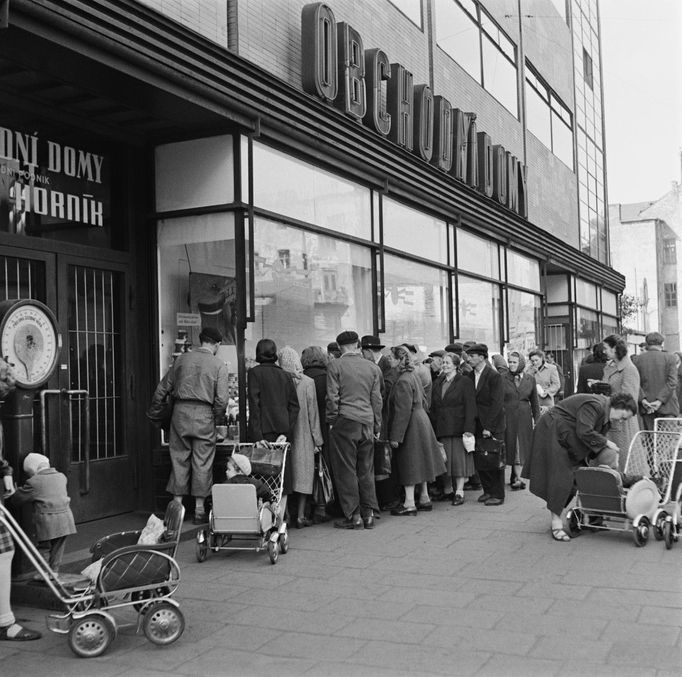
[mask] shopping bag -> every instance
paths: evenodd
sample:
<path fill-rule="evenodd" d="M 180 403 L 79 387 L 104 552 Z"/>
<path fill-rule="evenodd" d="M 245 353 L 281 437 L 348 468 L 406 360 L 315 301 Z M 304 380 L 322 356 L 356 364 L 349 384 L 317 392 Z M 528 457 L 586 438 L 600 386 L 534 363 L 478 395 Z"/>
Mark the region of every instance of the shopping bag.
<path fill-rule="evenodd" d="M 374 444 L 374 472 L 375 476 L 387 476 L 391 474 L 391 450 L 390 443 L 383 441 L 376 441 Z"/>
<path fill-rule="evenodd" d="M 284 445 L 275 446 L 254 444 L 250 445 L 240 445 L 236 451 L 248 457 L 251 464 L 251 473 L 266 476 L 274 476 L 280 473 L 282 469 L 284 454 Z"/>
<path fill-rule="evenodd" d="M 504 468 L 506 464 L 505 451 L 505 445 L 504 441 L 491 437 L 482 437 L 476 439 L 476 444 L 474 454 L 474 458 L 476 469 L 491 472 Z"/>
<path fill-rule="evenodd" d="M 334 491 L 330 473 L 326 463 L 321 453 L 316 454 L 316 468 L 314 476 L 313 489 L 313 498 L 315 505 L 327 505 L 334 500 Z"/>

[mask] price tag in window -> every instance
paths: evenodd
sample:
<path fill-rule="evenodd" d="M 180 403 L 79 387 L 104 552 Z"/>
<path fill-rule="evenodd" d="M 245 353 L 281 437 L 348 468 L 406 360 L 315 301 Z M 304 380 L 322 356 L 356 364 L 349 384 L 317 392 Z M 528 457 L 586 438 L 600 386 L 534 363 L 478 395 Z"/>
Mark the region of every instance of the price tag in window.
<path fill-rule="evenodd" d="M 201 315 L 194 313 L 176 313 L 176 323 L 178 327 L 201 327 Z"/>

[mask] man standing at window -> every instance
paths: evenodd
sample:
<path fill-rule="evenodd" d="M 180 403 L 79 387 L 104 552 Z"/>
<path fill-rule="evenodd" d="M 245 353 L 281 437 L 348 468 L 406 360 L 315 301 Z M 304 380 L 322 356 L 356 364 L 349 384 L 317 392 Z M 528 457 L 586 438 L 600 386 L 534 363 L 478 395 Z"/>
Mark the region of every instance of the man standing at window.
<path fill-rule="evenodd" d="M 381 386 L 381 370 L 374 362 L 363 358 L 358 347 L 359 337 L 355 331 L 344 331 L 336 338 L 341 354 L 340 358 L 329 362 L 327 373 L 327 422 L 330 427 L 330 459 L 341 506 L 345 519 L 335 522 L 335 527 L 349 529 L 374 528 L 374 512 L 379 510 L 375 492 L 373 463 L 374 455 L 374 438 L 380 434 L 382 405 Z"/>
<path fill-rule="evenodd" d="M 222 334 L 214 327 L 204 327 L 199 335 L 200 347 L 189 352 L 180 354 L 169 371 L 167 386 L 175 398 L 171 423 L 169 444 L 172 469 L 167 488 L 177 502 L 182 502 L 183 496 L 189 493 L 195 497 L 195 509 L 194 524 L 203 524 L 206 520 L 204 499 L 210 493 L 216 444 L 216 420 L 224 415 L 228 400 L 228 374 L 226 364 L 215 356 L 222 341 Z"/>

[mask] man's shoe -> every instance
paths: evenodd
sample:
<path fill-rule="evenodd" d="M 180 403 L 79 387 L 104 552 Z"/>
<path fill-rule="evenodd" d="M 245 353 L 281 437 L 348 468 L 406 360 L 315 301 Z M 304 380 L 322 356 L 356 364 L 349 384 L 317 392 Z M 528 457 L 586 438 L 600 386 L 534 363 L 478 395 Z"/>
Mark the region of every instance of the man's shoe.
<path fill-rule="evenodd" d="M 384 511 L 390 511 L 393 509 L 400 507 L 401 503 L 399 500 L 395 500 L 388 503 L 380 506 L 381 510 Z"/>
<path fill-rule="evenodd" d="M 491 497 L 489 494 L 485 493 L 484 493 L 478 497 L 477 501 L 480 503 L 484 503 L 490 499 Z"/>
<path fill-rule="evenodd" d="M 416 506 L 408 508 L 401 504 L 400 506 L 391 510 L 391 515 L 398 516 L 417 516 L 417 510 Z"/>
<path fill-rule="evenodd" d="M 368 516 L 363 518 L 363 524 L 365 529 L 373 529 L 375 525 L 375 516 L 372 514 Z"/>
<path fill-rule="evenodd" d="M 362 529 L 364 525 L 362 518 L 358 515 L 353 515 L 352 517 L 334 522 L 334 527 L 342 529 Z"/>
<path fill-rule="evenodd" d="M 454 506 L 458 506 L 463 504 L 464 502 L 464 496 L 459 494 L 455 494 L 453 499 L 452 500 L 452 505 Z"/>
<path fill-rule="evenodd" d="M 485 502 L 486 507 L 487 506 L 498 506 L 504 504 L 504 499 L 498 498 L 488 498 Z"/>

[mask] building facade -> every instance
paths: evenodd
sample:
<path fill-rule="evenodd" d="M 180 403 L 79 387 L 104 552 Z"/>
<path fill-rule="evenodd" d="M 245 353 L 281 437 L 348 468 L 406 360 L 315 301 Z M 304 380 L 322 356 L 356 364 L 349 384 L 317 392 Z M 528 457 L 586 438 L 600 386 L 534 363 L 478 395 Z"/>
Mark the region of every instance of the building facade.
<path fill-rule="evenodd" d="M 644 203 L 609 205 L 611 233 L 612 264 L 626 276 L 625 292 L 631 300 L 633 314 L 622 322 L 632 333 L 644 335 L 652 331 L 658 331 L 664 335 L 666 350 L 680 351 L 681 320 L 678 302 L 678 289 L 682 289 L 682 268 L 679 264 L 677 252 L 682 236 L 682 198 L 679 184 L 674 182 L 671 190 L 658 200 Z"/>
<path fill-rule="evenodd" d="M 434 350 L 456 339 L 485 341 L 493 352 L 539 346 L 554 350 L 571 384 L 575 367 L 595 339 L 618 328 L 617 300 L 625 281 L 609 264 L 597 4 L 586 0 L 522 2 L 509 0 L 332 0 L 327 4 L 290 0 L 95 2 L 14 0 L 1 3 L 0 80 L 0 242 L 5 298 L 36 298 L 54 310 L 62 333 L 61 358 L 44 396 L 36 395 L 36 448 L 47 453 L 79 489 L 74 505 L 79 520 L 161 504 L 168 470 L 167 449 L 143 416 L 151 391 L 176 354 L 197 343 L 200 325 L 214 324 L 226 337 L 219 354 L 228 363 L 239 429 L 245 430 L 245 374 L 256 343 L 264 335 L 297 348 L 328 343 L 342 328 L 380 334 L 387 345 L 408 340 Z M 88 391 L 87 415 L 83 397 L 65 392 Z"/>

